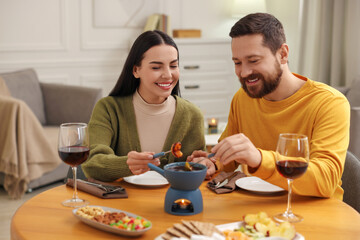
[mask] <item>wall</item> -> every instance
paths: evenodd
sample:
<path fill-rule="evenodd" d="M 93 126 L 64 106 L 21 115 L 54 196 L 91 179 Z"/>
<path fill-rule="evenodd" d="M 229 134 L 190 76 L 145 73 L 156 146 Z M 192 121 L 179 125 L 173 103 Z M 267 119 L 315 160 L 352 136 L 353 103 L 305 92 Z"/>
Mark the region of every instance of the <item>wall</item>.
<path fill-rule="evenodd" d="M 160 10 L 163 5 L 161 0 L 143 1 L 136 1 L 140 5 L 123 9 L 118 5 L 119 1 L 110 0 L 101 2 L 108 3 L 103 5 L 97 0 L 14 0 L 10 1 L 0 0 L 0 72 L 5 71 L 33 67 L 37 70 L 40 80 L 44 82 L 54 82 L 66 84 L 103 87 L 105 96 L 115 83 L 127 54 L 130 40 L 140 33 L 147 16 L 153 12 Z M 138 8 L 144 2 L 144 7 L 140 11 L 138 17 L 129 23 L 126 22 Z M 114 18 L 121 24 L 116 24 Z M 109 10 L 109 6 L 114 7 Z"/>
<path fill-rule="evenodd" d="M 103 0 L 0 0 L 0 72 L 3 72 L 31 67 L 35 68 L 41 81 L 77 85 L 99 87 L 103 88 L 104 95 L 107 95 L 116 82 L 127 54 L 130 42 L 141 32 L 148 16 L 153 13 L 165 13 L 171 15 L 173 29 L 184 28 L 196 28 L 201 29 L 203 38 L 228 38 L 228 33 L 232 25 L 238 20 L 230 16 L 231 0 Z M 300 0 L 267 0 L 268 6 L 268 12 L 275 14 L 284 24 L 290 48 L 297 52 L 298 16 Z M 290 64 L 294 63 L 293 71 L 296 71 L 296 54 L 290 56 Z"/>

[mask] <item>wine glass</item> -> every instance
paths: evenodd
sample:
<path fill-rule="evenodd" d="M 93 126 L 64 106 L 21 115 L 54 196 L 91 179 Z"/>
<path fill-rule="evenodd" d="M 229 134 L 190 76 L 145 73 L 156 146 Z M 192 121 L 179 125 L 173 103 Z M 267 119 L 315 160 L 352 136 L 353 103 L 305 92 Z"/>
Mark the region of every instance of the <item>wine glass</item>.
<path fill-rule="evenodd" d="M 288 184 L 288 195 L 287 208 L 285 212 L 274 216 L 274 219 L 280 222 L 284 222 L 285 221 L 293 223 L 302 221 L 303 217 L 300 216 L 293 213 L 291 207 L 291 202 L 292 184 L 294 179 L 298 178 L 303 175 L 306 171 L 308 166 L 309 160 L 309 146 L 308 139 L 306 135 L 291 133 L 283 133 L 279 135 L 276 152 L 276 167 L 281 176 L 287 178 Z"/>
<path fill-rule="evenodd" d="M 63 205 L 69 207 L 73 207 L 75 208 L 84 206 L 88 204 L 88 201 L 78 198 L 76 177 L 77 167 L 82 163 L 87 160 L 89 153 L 89 139 L 88 128 L 86 123 L 64 123 L 60 125 L 58 148 L 58 152 L 61 159 L 67 164 L 71 166 L 73 174 L 73 185 L 74 191 L 72 199 L 69 199 L 62 202 Z"/>

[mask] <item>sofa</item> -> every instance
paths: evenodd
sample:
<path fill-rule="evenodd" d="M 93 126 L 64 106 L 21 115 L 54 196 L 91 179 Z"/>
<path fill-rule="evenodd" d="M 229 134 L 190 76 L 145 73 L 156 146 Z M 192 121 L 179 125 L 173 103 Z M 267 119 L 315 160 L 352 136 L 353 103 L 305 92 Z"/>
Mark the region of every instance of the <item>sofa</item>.
<path fill-rule="evenodd" d="M 344 190 L 343 201 L 355 209 L 360 213 L 360 173 L 359 175 L 360 169 L 360 161 L 354 154 L 349 151 L 347 151 L 347 153 L 344 167 L 344 171 L 342 177 L 342 187 Z"/>
<path fill-rule="evenodd" d="M 337 87 L 337 89 L 343 93 L 347 98 L 350 104 L 351 108 L 350 131 L 350 139 L 349 146 L 348 150 L 353 153 L 356 157 L 360 159 L 360 76 L 359 76 L 353 80 L 352 84 L 348 87 Z"/>
<path fill-rule="evenodd" d="M 12 198 L 20 198 L 25 192 L 66 178 L 69 166 L 62 162 L 57 154 L 57 147 L 59 124 L 66 122 L 88 122 L 95 104 L 102 96 L 102 90 L 95 88 L 40 82 L 34 69 L 25 69 L 17 71 L 4 73 L 0 73 L 0 112 L 1 119 L 0 124 L 0 142 L 2 141 L 0 148 L 0 183 Z"/>

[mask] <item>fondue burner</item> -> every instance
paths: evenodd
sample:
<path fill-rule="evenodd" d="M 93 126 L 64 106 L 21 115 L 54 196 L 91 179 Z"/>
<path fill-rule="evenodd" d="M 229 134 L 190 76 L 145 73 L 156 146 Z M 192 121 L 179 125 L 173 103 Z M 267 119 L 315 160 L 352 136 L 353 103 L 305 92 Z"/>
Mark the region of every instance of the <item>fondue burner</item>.
<path fill-rule="evenodd" d="M 201 184 L 205 178 L 207 168 L 203 165 L 195 163 L 190 163 L 193 170 L 191 171 L 185 171 L 184 168 L 185 162 L 174 162 L 176 163 L 171 163 L 164 166 L 164 170 L 150 163 L 148 163 L 149 168 L 153 169 L 165 177 L 169 181 L 170 185 L 165 197 L 164 208 L 165 212 L 175 215 L 192 215 L 197 214 L 203 211 L 203 200 L 201 192 L 198 188 Z"/>
<path fill-rule="evenodd" d="M 198 189 L 191 191 L 187 191 L 175 189 L 171 187 L 170 187 L 166 193 L 165 202 L 164 208 L 166 212 L 175 215 L 192 215 L 197 214 L 203 211 L 203 201 L 201 191 Z"/>

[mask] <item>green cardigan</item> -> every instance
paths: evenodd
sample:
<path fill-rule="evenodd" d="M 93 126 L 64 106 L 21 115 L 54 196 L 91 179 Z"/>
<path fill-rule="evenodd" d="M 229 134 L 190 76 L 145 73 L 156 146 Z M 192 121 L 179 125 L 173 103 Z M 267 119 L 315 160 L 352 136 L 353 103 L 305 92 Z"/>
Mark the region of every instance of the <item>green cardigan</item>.
<path fill-rule="evenodd" d="M 132 174 L 126 162 L 128 152 L 133 151 L 142 152 L 138 135 L 136 123 L 135 113 L 132 100 L 132 96 L 120 97 L 116 97 L 108 96 L 98 101 L 94 108 L 89 124 L 90 146 L 90 154 L 88 160 L 82 164 L 82 168 L 86 176 L 103 181 L 112 181 Z M 176 100 L 176 110 L 167 136 L 163 147 L 163 151 L 170 150 L 172 144 L 179 141 L 182 143 L 182 148 L 183 156 L 177 160 L 172 154 L 168 154 L 160 158 L 161 164 L 160 168 L 169 163 L 177 161 L 185 161 L 187 156 L 191 155 L 194 150 L 205 150 L 204 125 L 203 116 L 200 109 L 193 104 L 179 97 L 175 96 Z"/>

